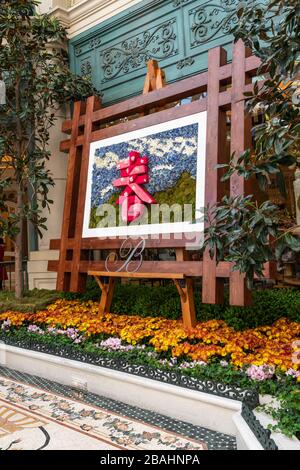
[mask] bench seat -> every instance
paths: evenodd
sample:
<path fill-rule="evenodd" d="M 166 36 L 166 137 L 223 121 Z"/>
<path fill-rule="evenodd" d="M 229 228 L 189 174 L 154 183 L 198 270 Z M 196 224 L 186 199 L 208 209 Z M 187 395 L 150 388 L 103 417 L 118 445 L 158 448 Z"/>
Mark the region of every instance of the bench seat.
<path fill-rule="evenodd" d="M 115 272 L 107 271 L 89 271 L 88 275 L 93 276 L 98 284 L 102 292 L 99 307 L 99 314 L 102 315 L 110 312 L 115 284 L 115 279 L 119 278 L 138 279 L 172 279 L 180 295 L 183 323 L 186 328 L 191 328 L 195 326 L 196 320 L 196 316 L 194 303 L 193 284 L 191 277 L 186 276 L 184 273 L 166 273 L 150 272 L 152 273 L 144 272 L 135 272 L 119 271 Z M 103 280 L 108 279 L 108 283 Z"/>

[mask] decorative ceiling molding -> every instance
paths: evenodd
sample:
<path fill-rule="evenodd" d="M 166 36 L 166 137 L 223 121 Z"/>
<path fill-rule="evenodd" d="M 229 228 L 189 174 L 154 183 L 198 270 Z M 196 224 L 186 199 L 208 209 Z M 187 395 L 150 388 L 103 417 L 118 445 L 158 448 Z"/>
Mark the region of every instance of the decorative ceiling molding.
<path fill-rule="evenodd" d="M 72 6 L 68 7 L 68 4 L 66 0 L 56 0 L 52 9 L 51 14 L 58 18 L 65 27 L 68 28 L 69 38 L 71 38 L 83 32 L 117 14 L 139 3 L 142 0 L 82 0 Z"/>

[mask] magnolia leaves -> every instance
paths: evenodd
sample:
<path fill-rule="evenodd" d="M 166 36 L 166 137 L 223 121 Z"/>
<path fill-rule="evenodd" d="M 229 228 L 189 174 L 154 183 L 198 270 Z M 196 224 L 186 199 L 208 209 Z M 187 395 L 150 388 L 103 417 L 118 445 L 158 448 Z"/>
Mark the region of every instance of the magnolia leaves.
<path fill-rule="evenodd" d="M 238 6 L 239 25 L 234 29 L 235 40 L 242 38 L 255 55 L 259 56 L 263 64 L 259 72 L 265 80 L 262 85 L 258 81 L 254 84 L 253 93 L 247 96 L 247 111 L 256 117 L 258 122 L 252 129 L 253 149 L 248 149 L 239 155 L 233 154 L 229 163 L 217 166 L 226 170 L 221 180 L 226 181 L 235 173 L 247 180 L 254 179 L 264 192 L 274 180 L 282 195 L 286 196 L 283 168 L 300 165 L 300 92 L 299 83 L 295 78 L 300 66 L 299 60 L 300 52 L 300 1 L 269 0 L 265 2 L 244 2 Z M 295 237 L 292 231 L 286 232 L 280 228 L 279 208 L 268 200 L 259 206 L 252 196 L 240 196 L 235 198 L 225 197 L 215 206 L 206 210 L 205 216 L 207 224 L 205 232 L 205 246 L 209 248 L 211 256 L 215 256 L 217 261 L 230 261 L 234 263 L 233 269 L 245 274 L 249 287 L 253 286 L 254 276 L 262 277 L 265 262 L 279 260 L 290 250 L 296 253 L 300 252 L 300 237 Z M 300 210 L 300 197 L 297 203 Z"/>
<path fill-rule="evenodd" d="M 207 223 L 205 234 L 204 247 L 208 247 L 211 258 L 215 257 L 217 262 L 228 261 L 233 263 L 233 270 L 245 274 L 249 289 L 253 286 L 254 277 L 263 278 L 264 264 L 270 261 L 279 261 L 287 249 L 300 253 L 300 237 L 296 237 L 290 232 L 285 233 L 280 230 L 277 206 L 268 201 L 258 206 L 252 195 L 247 196 L 238 196 L 233 198 L 225 196 L 220 203 L 205 211 L 205 219 Z"/>

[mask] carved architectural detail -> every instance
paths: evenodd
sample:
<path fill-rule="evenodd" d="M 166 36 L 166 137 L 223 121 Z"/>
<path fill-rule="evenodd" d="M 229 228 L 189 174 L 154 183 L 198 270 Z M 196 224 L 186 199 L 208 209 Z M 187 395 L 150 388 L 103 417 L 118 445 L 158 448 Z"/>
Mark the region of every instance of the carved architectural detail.
<path fill-rule="evenodd" d="M 186 67 L 192 66 L 195 62 L 195 59 L 192 57 L 188 57 L 182 60 L 177 63 L 177 69 L 182 69 Z"/>
<path fill-rule="evenodd" d="M 189 2 L 191 0 L 173 0 L 173 5 L 174 7 L 178 7 L 183 5 Z"/>
<path fill-rule="evenodd" d="M 103 82 L 107 81 L 135 70 L 144 67 L 148 60 L 153 59 L 162 60 L 175 55 L 178 53 L 177 44 L 176 23 L 176 19 L 172 19 L 154 28 L 152 28 L 101 52 L 103 72 Z"/>
<path fill-rule="evenodd" d="M 92 66 L 89 60 L 84 60 L 86 61 L 82 62 L 80 69 L 80 72 L 82 76 L 91 77 L 92 71 Z"/>
<path fill-rule="evenodd" d="M 198 8 L 194 8 L 189 12 L 190 18 L 190 27 L 192 34 L 191 46 L 195 47 L 212 39 L 220 32 L 225 35 L 230 33 L 233 27 L 237 24 L 238 20 L 236 13 L 236 7 L 240 0 L 220 0 L 219 5 L 215 3 L 209 3 Z"/>
<path fill-rule="evenodd" d="M 100 43 L 102 42 L 100 37 L 99 36 L 95 36 L 97 37 L 92 38 L 89 43 L 89 47 L 90 49 L 94 49 L 102 44 Z"/>
<path fill-rule="evenodd" d="M 166 73 L 167 81 L 172 82 L 191 74 L 202 71 L 206 66 L 206 53 L 209 48 L 220 45 L 229 45 L 232 41 L 231 28 L 237 23 L 236 8 L 241 0 L 149 0 L 145 8 L 140 7 L 138 2 L 136 7 L 120 16 L 116 17 L 110 24 L 102 25 L 84 36 L 71 39 L 70 45 L 73 52 L 73 70 L 80 73 L 82 63 L 88 59 L 93 68 L 92 73 L 95 87 L 103 90 L 105 104 L 114 102 L 137 93 L 140 89 L 147 62 L 152 59 L 160 62 Z M 136 30 L 134 25 L 140 25 L 139 20 L 143 16 L 143 26 Z M 106 0 L 109 4 L 113 0 Z"/>

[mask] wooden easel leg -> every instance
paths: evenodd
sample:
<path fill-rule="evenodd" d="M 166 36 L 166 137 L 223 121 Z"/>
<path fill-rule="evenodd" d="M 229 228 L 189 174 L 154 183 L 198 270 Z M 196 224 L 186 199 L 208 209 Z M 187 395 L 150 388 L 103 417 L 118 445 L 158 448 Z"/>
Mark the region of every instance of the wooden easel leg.
<path fill-rule="evenodd" d="M 115 280 L 110 278 L 108 284 L 103 284 L 101 288 L 102 289 L 102 293 L 99 306 L 99 314 L 102 315 L 106 313 L 110 313 L 111 305 L 113 297 L 114 290 L 115 284 Z"/>
<path fill-rule="evenodd" d="M 185 283 L 185 287 L 181 287 L 178 280 L 174 280 L 174 282 L 180 295 L 182 312 L 183 322 L 184 327 L 189 328 L 193 328 L 196 323 L 196 316 L 194 300 L 193 283 L 192 278 L 186 278 Z M 181 248 L 176 248 L 176 261 L 185 261 L 189 259 L 189 253 L 185 249 Z"/>
<path fill-rule="evenodd" d="M 196 317 L 194 301 L 193 282 L 191 278 L 187 278 L 186 281 L 186 285 L 184 289 L 183 290 L 185 294 L 184 298 L 181 297 L 181 303 L 183 320 L 183 324 L 185 328 L 193 328 L 196 324 Z"/>
<path fill-rule="evenodd" d="M 181 287 L 180 283 L 175 278 L 174 281 L 180 296 L 182 313 L 183 323 L 184 328 L 193 328 L 196 324 L 196 315 L 194 301 L 193 283 L 191 278 L 187 278 L 185 281 L 185 287 Z"/>

